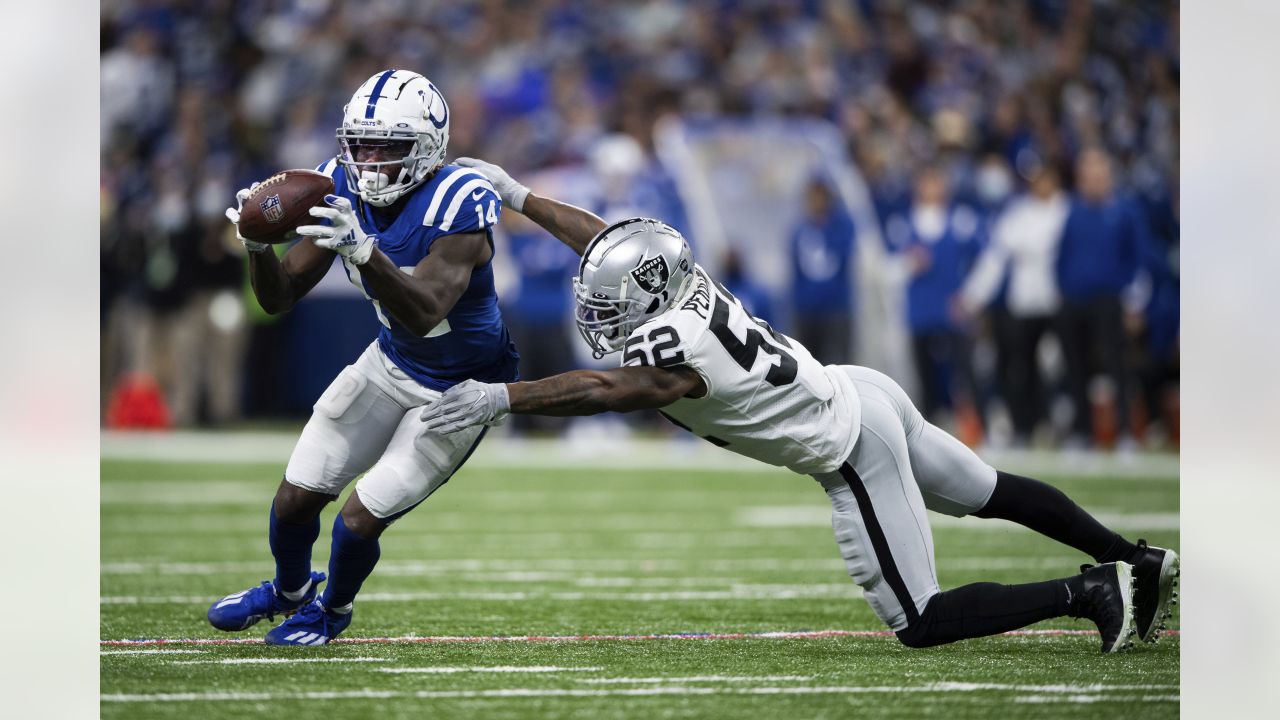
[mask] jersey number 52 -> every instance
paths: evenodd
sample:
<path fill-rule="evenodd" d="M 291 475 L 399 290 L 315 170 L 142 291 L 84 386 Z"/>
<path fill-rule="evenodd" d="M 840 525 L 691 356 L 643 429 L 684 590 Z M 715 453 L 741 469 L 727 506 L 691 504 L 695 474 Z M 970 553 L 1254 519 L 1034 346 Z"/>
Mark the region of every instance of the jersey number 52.
<path fill-rule="evenodd" d="M 646 366 L 667 367 L 684 363 L 685 357 L 683 350 L 670 351 L 680 346 L 680 339 L 674 328 L 666 326 L 653 329 L 646 337 L 634 336 L 628 339 L 624 347 L 623 365 L 629 365 L 634 359 L 640 365 Z"/>

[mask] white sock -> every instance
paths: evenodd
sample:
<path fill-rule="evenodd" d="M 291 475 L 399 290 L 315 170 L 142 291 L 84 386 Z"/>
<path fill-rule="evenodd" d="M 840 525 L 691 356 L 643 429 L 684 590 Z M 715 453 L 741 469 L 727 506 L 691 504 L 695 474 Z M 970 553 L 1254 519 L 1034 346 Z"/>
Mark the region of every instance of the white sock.
<path fill-rule="evenodd" d="M 303 598 L 312 585 L 312 581 L 309 577 L 307 581 L 300 589 L 293 591 L 285 591 L 277 587 L 277 589 L 281 596 L 287 599 L 287 600 L 295 602 Z"/>
<path fill-rule="evenodd" d="M 353 607 L 353 603 L 347 603 L 346 605 L 339 607 L 329 608 L 325 608 L 330 611 L 339 614 L 351 614 Z"/>

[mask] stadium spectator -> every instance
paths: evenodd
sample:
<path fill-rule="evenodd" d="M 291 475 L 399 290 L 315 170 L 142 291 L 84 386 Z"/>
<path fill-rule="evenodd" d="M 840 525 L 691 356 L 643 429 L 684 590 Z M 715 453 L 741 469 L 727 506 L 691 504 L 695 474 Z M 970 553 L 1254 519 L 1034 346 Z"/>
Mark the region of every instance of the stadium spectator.
<path fill-rule="evenodd" d="M 965 313 L 975 315 L 994 300 L 1007 278 L 1007 291 L 1004 298 L 1008 317 L 1001 329 L 1007 329 L 1008 338 L 1002 381 L 1003 396 L 1012 416 L 1016 442 L 1021 445 L 1029 444 L 1038 420 L 1043 417 L 1048 406 L 1048 386 L 1040 371 L 1037 350 L 1042 339 L 1051 329 L 1060 305 L 1055 270 L 1058 247 L 1068 209 L 1068 201 L 1060 187 L 1057 170 L 1046 164 L 1032 178 L 1029 192 L 1014 199 L 996 221 L 989 241 L 964 285 L 961 298 Z"/>
<path fill-rule="evenodd" d="M 1021 177 L 1036 156 L 1073 157 L 1081 146 L 1100 145 L 1115 157 L 1121 182 L 1176 189 L 1178 126 L 1178 4 L 1173 0 L 1132 3 L 796 3 L 774 0 L 750 4 L 657 0 L 651 2 L 407 3 L 188 3 L 175 0 L 105 0 L 100 4 L 103 209 L 103 387 L 124 368 L 149 363 L 134 334 L 171 309 L 151 288 L 163 275 L 165 251 L 151 217 L 167 194 L 164 149 L 183 134 L 181 98 L 192 91 L 228 100 L 203 104 L 208 173 L 242 186 L 313 154 L 330 136 L 344 98 L 334 92 L 389 66 L 425 70 L 451 99 L 455 154 L 485 156 L 515 168 L 577 167 L 588 177 L 602 139 L 625 135 L 641 148 L 629 182 L 607 205 L 664 217 L 697 244 L 687 177 L 657 159 L 652 129 L 666 115 L 703 128 L 722 118 L 763 123 L 794 117 L 827 119 L 842 133 L 868 185 L 881 224 L 910 206 L 911 180 L 925 163 L 943 164 L 955 189 L 984 206 L 1010 188 L 987 154 L 995 152 Z M 1153 284 L 1147 320 L 1159 307 L 1164 319 L 1145 328 L 1158 356 L 1167 358 L 1177 294 L 1176 283 Z M 292 320 L 286 316 L 274 330 L 287 338 Z M 281 404 L 254 397 L 256 408 Z M 1170 249 L 1169 232 L 1157 236 Z M 733 192 L 719 185 L 704 192 Z"/>
<path fill-rule="evenodd" d="M 792 266 L 792 292 L 796 337 L 820 361 L 826 364 L 847 364 L 851 362 L 854 327 L 853 291 L 855 235 L 853 221 L 824 178 L 811 178 L 805 189 L 803 214 L 790 239 L 790 251 Z"/>
<path fill-rule="evenodd" d="M 977 389 L 972 366 L 972 343 L 963 319 L 957 309 L 961 287 L 980 249 L 979 218 L 973 208 L 960 204 L 952 204 L 947 180 L 940 168 L 927 167 L 917 176 L 913 201 L 907 216 L 897 224 L 904 236 L 901 251 L 905 256 L 911 277 L 907 285 L 907 304 L 913 356 L 922 390 L 926 417 L 937 418 L 943 409 L 950 409 L 955 415 L 962 439 L 972 444 L 979 441 L 981 421 L 977 412 Z"/>
<path fill-rule="evenodd" d="M 1124 445 L 1132 442 L 1129 398 L 1131 366 L 1128 355 L 1121 296 L 1135 279 L 1146 242 L 1144 220 L 1133 202 L 1116 191 L 1112 174 L 1112 160 L 1104 150 L 1092 146 L 1081 152 L 1076 165 L 1076 191 L 1069 209 L 1056 262 L 1056 274 L 1062 297 L 1060 328 L 1073 406 L 1072 444 L 1088 444 L 1096 440 L 1093 406 L 1090 385 L 1096 368 L 1105 379 L 1110 406 L 1114 408 L 1114 431 Z"/>
<path fill-rule="evenodd" d="M 1178 401 L 1180 320 L 1179 271 L 1179 236 L 1180 230 L 1178 196 L 1176 190 L 1148 201 L 1148 215 L 1153 218 L 1148 247 L 1142 265 L 1151 284 L 1149 301 L 1143 312 L 1129 311 L 1130 326 L 1139 325 L 1140 344 L 1136 367 L 1148 426 L 1153 425 L 1163 433 L 1163 438 L 1148 434 L 1146 439 L 1157 440 L 1163 439 L 1177 444 L 1179 435 L 1179 405 Z"/>

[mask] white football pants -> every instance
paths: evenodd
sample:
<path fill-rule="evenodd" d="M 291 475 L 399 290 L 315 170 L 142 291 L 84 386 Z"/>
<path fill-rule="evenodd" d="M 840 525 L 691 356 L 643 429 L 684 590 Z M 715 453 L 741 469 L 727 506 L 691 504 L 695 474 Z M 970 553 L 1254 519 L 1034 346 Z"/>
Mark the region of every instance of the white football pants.
<path fill-rule="evenodd" d="M 995 489 L 996 471 L 959 441 L 924 420 L 901 387 L 888 376 L 866 367 L 841 366 L 855 385 L 862 405 L 860 435 L 847 461 L 835 472 L 813 476 L 823 485 L 833 505 L 832 523 L 838 546 L 852 577 L 880 619 L 897 632 L 919 617 L 931 597 L 939 592 L 927 509 L 958 517 L 982 509 Z"/>
<path fill-rule="evenodd" d="M 369 471 L 357 482 L 355 490 L 364 506 L 376 517 L 387 519 L 414 507 L 447 481 L 465 461 L 487 428 L 478 426 L 449 435 L 426 432 L 419 418 L 421 406 L 442 393 L 424 387 L 395 366 L 373 341 L 353 365 L 346 366 L 318 400 L 290 458 L 284 477 L 290 483 L 304 489 L 337 496 L 356 476 Z"/>

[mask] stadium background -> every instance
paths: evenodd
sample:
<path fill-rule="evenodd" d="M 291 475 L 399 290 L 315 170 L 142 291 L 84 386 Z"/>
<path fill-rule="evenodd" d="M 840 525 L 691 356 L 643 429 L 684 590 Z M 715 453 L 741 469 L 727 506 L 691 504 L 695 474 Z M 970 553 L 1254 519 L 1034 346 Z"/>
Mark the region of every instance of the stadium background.
<path fill-rule="evenodd" d="M 1179 5 L 1165 2 L 168 2 L 107 2 L 101 3 L 101 374 L 99 710 L 106 717 L 239 717 L 323 709 L 348 716 L 597 717 L 883 716 L 1174 716 L 1181 705 L 1179 616 L 1160 645 L 1116 658 L 1099 658 L 1087 622 L 1059 619 L 1015 635 L 914 653 L 885 635 L 831 547 L 828 504 L 806 479 L 725 453 L 647 416 L 580 423 L 510 423 L 485 442 L 445 493 L 395 526 L 362 596 L 358 623 L 319 659 L 279 655 L 253 632 L 229 638 L 203 622 L 209 599 L 269 575 L 263 507 L 315 397 L 378 330 L 374 315 L 337 269 L 290 314 L 265 317 L 245 287 L 243 252 L 222 215 L 235 190 L 285 167 L 310 167 L 333 154 L 337 113 L 359 82 L 386 66 L 418 69 L 443 89 L 452 111 L 450 158 L 471 154 L 502 164 L 535 189 L 588 206 L 610 219 L 643 212 L 667 219 L 687 234 L 699 259 L 755 311 L 832 361 L 856 361 L 889 371 L 940 421 L 1002 466 L 1058 485 L 1121 532 L 1169 547 L 1181 547 L 1177 446 Z M 1036 432 L 1018 438 L 1011 415 L 1026 386 L 1009 382 L 1019 319 L 1060 327 L 1056 271 L 1030 292 L 1049 304 L 1023 318 L 993 246 L 1006 211 L 1045 168 L 1056 168 L 1074 198 L 1085 148 L 1101 148 L 1113 164 L 1112 224 L 1084 210 L 1055 242 L 1080 265 L 1105 269 L 1107 336 L 1077 343 L 1090 365 L 1086 435 L 1074 424 L 1069 356 L 1055 337 L 1032 347 L 1049 392 L 1029 405 Z M 567 288 L 574 256 L 508 211 L 498 229 L 500 294 L 529 378 L 590 362 L 572 328 Z M 1014 525 L 931 516 L 941 585 L 1024 581 L 1072 573 L 1082 557 Z M 1115 364 L 1133 398 L 1131 433 L 1120 427 Z M 1059 447 L 1144 445 L 1159 453 L 1063 453 Z M 113 431 L 148 425 L 181 428 L 164 434 Z M 594 637 L 572 642 L 520 642 L 526 637 Z M 329 544 L 319 542 L 314 564 L 325 566 Z M 1026 443 L 1048 452 L 1003 452 Z"/>
<path fill-rule="evenodd" d="M 971 443 L 1174 447 L 1178 434 L 1178 4 L 1169 2 L 563 2 L 107 2 L 101 5 L 101 243 L 102 413 L 107 426 L 231 426 L 263 418 L 299 421 L 338 369 L 355 357 L 377 330 L 375 316 L 337 268 L 289 315 L 267 318 L 246 291 L 243 253 L 221 213 L 237 189 L 286 167 L 312 167 L 335 152 L 333 132 L 340 109 L 359 82 L 386 66 L 418 69 L 441 87 L 452 109 L 450 157 L 470 155 L 498 162 L 535 189 L 588 206 L 609 220 L 640 213 L 663 217 L 686 233 L 698 257 L 758 314 L 810 345 L 824 362 L 858 361 L 892 373 L 942 423 Z M 1030 407 L 1035 432 L 1018 435 L 1009 411 L 1029 386 L 1009 382 L 1020 326 L 1003 279 L 981 292 L 973 279 L 1007 208 L 1046 167 L 1057 169 L 1074 202 L 1079 189 L 1078 163 L 1087 148 L 1100 148 L 1113 163 L 1112 215 L 1102 219 L 1078 202 L 1061 245 L 1064 263 L 1102 268 L 1109 301 L 1065 347 L 1053 336 L 1031 348 L 1047 389 Z M 572 254 L 507 211 L 498 237 L 501 298 L 529 379 L 589 363 L 572 328 L 568 280 L 575 266 Z M 1073 362 L 1089 369 L 1085 425 L 1073 422 Z M 523 422 L 511 430 L 595 435 L 599 426 Z M 1060 275 L 1046 276 L 1047 294 L 1068 300 L 1041 314 L 1067 316 L 1076 277 L 1055 288 Z M 941 225 L 931 230 L 927 194 L 940 188 Z M 968 306 L 955 300 L 967 293 L 988 302 Z M 644 418 L 606 432 L 648 427 Z M 154 380 L 163 409 L 147 401 Z"/>

